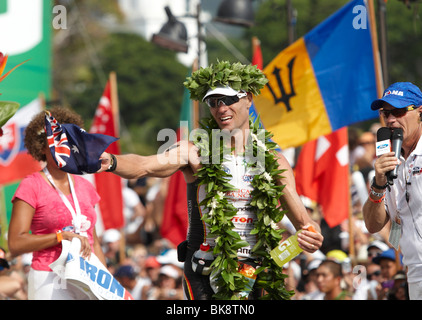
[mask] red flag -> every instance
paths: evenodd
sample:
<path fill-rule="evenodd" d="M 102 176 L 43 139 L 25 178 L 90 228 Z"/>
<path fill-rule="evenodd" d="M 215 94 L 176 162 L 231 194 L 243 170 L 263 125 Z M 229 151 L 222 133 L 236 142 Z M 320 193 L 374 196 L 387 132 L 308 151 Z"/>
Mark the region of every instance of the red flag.
<path fill-rule="evenodd" d="M 296 181 L 298 194 L 303 195 L 320 204 L 323 212 L 323 216 L 330 227 L 335 227 L 348 218 L 349 210 L 349 169 L 348 165 L 349 161 L 347 127 L 344 127 L 330 134 L 309 142 L 304 145 L 299 155 L 296 167 Z"/>
<path fill-rule="evenodd" d="M 96 188 L 101 198 L 99 206 L 104 227 L 104 231 L 112 228 L 117 229 L 124 227 L 122 184 L 121 178 L 113 173 L 104 172 L 94 175 Z M 103 93 L 96 111 L 90 133 L 98 133 L 105 134 L 110 136 L 117 137 L 119 132 L 118 127 L 118 116 L 117 95 L 117 91 L 112 87 L 116 86 L 115 75 L 112 73 Z M 117 140 L 107 148 L 106 152 L 114 154 L 120 154 L 120 147 Z"/>
<path fill-rule="evenodd" d="M 262 70 L 263 68 L 263 60 L 260 42 L 258 38 L 257 37 L 253 37 L 252 40 L 253 52 L 252 61 L 252 65 L 256 65 L 258 69 Z"/>
<path fill-rule="evenodd" d="M 39 113 L 42 109 L 41 103 L 39 99 L 34 100 L 34 101 L 18 110 L 14 116 L 3 126 L 3 135 L 0 139 L 0 185 L 11 183 L 22 179 L 26 176 L 41 169 L 40 163 L 32 158 L 24 147 L 24 130 L 29 123 L 33 116 Z"/>
<path fill-rule="evenodd" d="M 253 37 L 252 40 L 252 53 L 253 51 L 252 60 L 252 65 L 256 65 L 258 69 L 262 70 L 263 68 L 263 60 L 261 48 L 259 39 L 257 37 Z M 253 102 L 249 110 L 249 114 L 253 116 L 253 118 L 257 118 L 258 115 L 254 102 Z"/>

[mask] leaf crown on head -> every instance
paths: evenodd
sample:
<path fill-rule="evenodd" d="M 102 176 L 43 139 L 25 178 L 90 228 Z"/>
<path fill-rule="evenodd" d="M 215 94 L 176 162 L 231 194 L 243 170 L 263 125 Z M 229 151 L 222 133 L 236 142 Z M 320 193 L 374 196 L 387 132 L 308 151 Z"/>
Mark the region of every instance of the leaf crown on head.
<path fill-rule="evenodd" d="M 190 92 L 191 99 L 201 101 L 209 89 L 215 89 L 218 85 L 228 86 L 235 90 L 249 92 L 253 93 L 255 96 L 260 94 L 261 89 L 264 87 L 268 80 L 262 71 L 255 66 L 241 64 L 239 61 L 231 64 L 227 61 L 217 61 L 216 63 L 204 68 L 201 67 L 200 69 L 192 73 L 183 84 Z"/>

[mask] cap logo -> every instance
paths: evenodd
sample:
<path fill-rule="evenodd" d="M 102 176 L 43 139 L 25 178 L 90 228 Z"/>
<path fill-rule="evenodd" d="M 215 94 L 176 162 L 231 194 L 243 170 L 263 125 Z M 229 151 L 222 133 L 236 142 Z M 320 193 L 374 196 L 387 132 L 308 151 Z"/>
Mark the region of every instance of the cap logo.
<path fill-rule="evenodd" d="M 403 96 L 404 95 L 403 91 L 395 90 L 387 90 L 389 91 L 385 92 L 384 97 L 391 94 L 399 96 Z"/>

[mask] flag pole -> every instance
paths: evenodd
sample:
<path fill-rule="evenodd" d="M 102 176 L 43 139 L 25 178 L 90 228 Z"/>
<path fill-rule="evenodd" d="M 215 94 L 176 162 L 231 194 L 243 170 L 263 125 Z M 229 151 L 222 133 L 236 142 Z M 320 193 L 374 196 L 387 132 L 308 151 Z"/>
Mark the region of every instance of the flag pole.
<path fill-rule="evenodd" d="M 114 131 L 116 136 L 120 136 L 120 128 L 119 105 L 118 97 L 117 82 L 117 78 L 116 74 L 113 70 L 109 75 L 110 87 L 111 109 L 113 116 L 114 124 L 113 122 L 114 127 Z M 124 225 L 120 230 L 121 239 L 119 249 L 119 260 L 121 264 L 126 258 L 126 241 L 124 229 Z"/>
<path fill-rule="evenodd" d="M 376 83 L 377 91 L 377 97 L 381 97 L 384 90 L 384 86 L 382 70 L 379 50 L 377 30 L 376 27 L 375 12 L 373 0 L 367 0 L 368 5 L 369 17 L 368 16 L 370 27 L 370 31 L 373 51 L 373 55 L 375 70 Z"/>
<path fill-rule="evenodd" d="M 117 79 L 116 74 L 113 70 L 109 75 L 110 84 L 111 104 L 111 109 L 113 114 L 114 124 L 114 130 L 116 134 L 116 135 L 120 135 L 120 127 L 119 106 L 118 96 L 117 85 Z"/>
<path fill-rule="evenodd" d="M 349 256 L 353 266 L 356 265 L 356 256 L 354 238 L 354 232 L 353 211 L 353 205 L 351 192 L 350 191 L 349 200 L 349 207 L 348 205 L 349 211 L 348 217 L 349 231 Z M 351 174 L 349 171 L 347 182 L 349 186 L 349 190 L 350 190 L 352 178 L 351 180 Z"/>
<path fill-rule="evenodd" d="M 384 84 L 379 47 L 378 42 L 378 38 L 376 25 L 375 12 L 373 0 L 368 0 L 368 5 L 370 30 L 372 46 L 373 55 L 375 70 L 376 85 L 377 93 L 377 98 L 381 98 L 384 90 Z M 382 126 L 385 127 L 385 121 L 380 115 L 379 119 Z"/>

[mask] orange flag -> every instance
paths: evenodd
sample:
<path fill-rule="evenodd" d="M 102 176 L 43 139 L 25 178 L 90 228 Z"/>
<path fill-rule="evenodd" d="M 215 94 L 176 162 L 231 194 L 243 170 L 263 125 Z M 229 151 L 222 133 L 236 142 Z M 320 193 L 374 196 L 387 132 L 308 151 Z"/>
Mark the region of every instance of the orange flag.
<path fill-rule="evenodd" d="M 296 172 L 296 181 L 298 194 L 307 197 L 321 205 L 323 217 L 331 228 L 337 226 L 347 218 L 349 214 L 349 163 L 348 142 L 347 127 L 344 127 L 330 134 L 309 142 L 304 145 L 299 155 L 295 170 Z"/>

